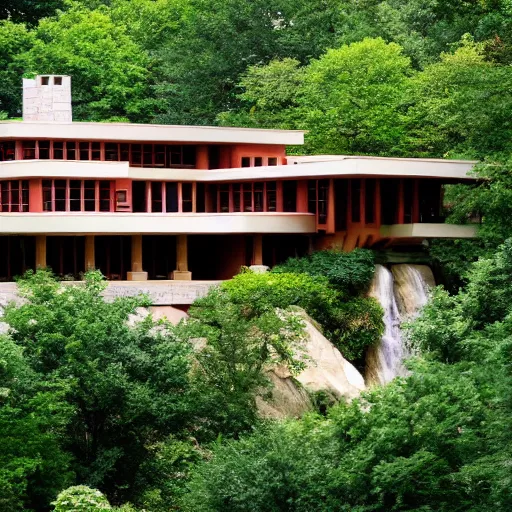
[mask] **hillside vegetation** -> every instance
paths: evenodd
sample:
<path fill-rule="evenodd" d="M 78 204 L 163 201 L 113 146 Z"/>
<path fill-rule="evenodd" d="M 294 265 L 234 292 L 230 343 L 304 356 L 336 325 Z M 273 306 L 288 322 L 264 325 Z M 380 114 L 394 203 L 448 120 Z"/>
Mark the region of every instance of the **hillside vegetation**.
<path fill-rule="evenodd" d="M 53 73 L 73 75 L 74 120 L 227 125 L 308 130 L 305 148 L 289 148 L 293 152 L 478 159 L 479 182 L 472 186 L 446 188 L 447 213 L 461 223 L 479 215 L 483 221 L 479 241 L 433 242 L 429 250 L 432 261 L 442 269 L 448 289 L 438 288 L 420 317 L 409 326 L 408 337 L 420 354 L 409 363 L 412 374 L 351 402 L 286 422 L 261 422 L 255 402 L 269 391 L 264 369 L 275 362 L 299 373 L 303 322 L 289 307 L 303 307 L 347 358 L 356 364 L 382 333 L 381 309 L 366 294 L 374 269 L 373 255 L 365 250 L 351 254 L 321 253 L 302 260 L 291 260 L 264 276 L 244 272 L 192 306 L 190 320 L 175 327 L 147 318 L 133 325 L 133 314 L 148 302 L 142 297 L 105 303 L 100 295 L 105 283 L 97 272 L 88 274 L 83 287 L 64 288 L 46 271 L 28 274 L 20 283 L 27 302 L 4 310 L 9 332 L 0 337 L 0 510 L 44 512 L 116 510 L 127 512 L 279 512 L 406 512 L 507 512 L 512 509 L 512 444 L 510 438 L 512 382 L 512 7 L 509 0 L 194 0 L 5 0 L 0 7 L 0 118 L 20 117 L 22 76 Z"/>

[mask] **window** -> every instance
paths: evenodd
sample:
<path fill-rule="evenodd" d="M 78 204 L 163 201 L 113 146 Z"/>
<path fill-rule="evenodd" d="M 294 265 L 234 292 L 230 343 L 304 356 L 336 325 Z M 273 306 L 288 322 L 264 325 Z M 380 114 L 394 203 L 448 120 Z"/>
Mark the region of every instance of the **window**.
<path fill-rule="evenodd" d="M 264 209 L 264 203 L 263 205 L 264 197 L 263 193 L 264 191 L 264 183 L 260 182 L 256 182 L 258 183 L 254 183 L 254 210 L 252 211 L 258 212 L 262 212 Z"/>
<path fill-rule="evenodd" d="M 162 212 L 163 203 L 162 200 L 162 182 L 151 182 L 151 203 L 152 201 L 151 208 L 152 206 L 151 212 Z"/>
<path fill-rule="evenodd" d="M 64 158 L 64 143 L 62 142 L 53 142 L 53 159 L 59 160 L 63 160 Z"/>
<path fill-rule="evenodd" d="M 111 198 L 112 182 L 103 180 L 99 181 L 91 180 L 43 180 L 42 186 L 43 198 L 43 211 L 58 212 L 69 211 L 73 212 L 88 211 L 95 211 L 97 203 L 99 211 L 111 211 Z M 28 184 L 27 186 L 27 204 L 28 202 Z M 22 199 L 24 192 L 22 189 Z"/>
<path fill-rule="evenodd" d="M 165 157 L 165 146 L 163 145 L 155 145 L 154 156 L 155 159 L 154 164 L 155 167 L 165 167 L 166 160 Z"/>
<path fill-rule="evenodd" d="M 204 183 L 200 182 L 196 183 L 196 212 L 205 212 L 206 205 L 205 202 L 205 187 Z"/>
<path fill-rule="evenodd" d="M 277 184 L 274 180 L 274 182 L 266 182 L 266 211 L 273 212 L 277 211 Z"/>
<path fill-rule="evenodd" d="M 193 197 L 192 199 L 193 191 L 193 187 L 192 183 L 182 183 L 182 212 L 193 212 Z"/>
<path fill-rule="evenodd" d="M 54 77 L 54 85 L 57 86 L 61 86 L 62 84 L 62 77 Z"/>
<path fill-rule="evenodd" d="M 219 211 L 223 213 L 228 212 L 229 212 L 229 192 L 230 186 L 227 184 L 222 184 L 220 185 L 219 186 L 219 201 L 220 209 Z"/>
<path fill-rule="evenodd" d="M 22 155 L 23 159 L 36 159 L 36 141 L 34 140 L 26 140 L 22 142 Z"/>
<path fill-rule="evenodd" d="M 99 185 L 99 208 L 101 212 L 109 212 L 111 209 L 111 183 L 108 181 L 100 181 Z"/>
<path fill-rule="evenodd" d="M 371 224 L 375 222 L 375 199 L 376 183 L 375 179 L 367 179 L 365 185 L 365 224 Z"/>
<path fill-rule="evenodd" d="M 41 78 L 41 85 L 46 86 L 50 85 L 49 84 L 49 77 L 47 76 L 45 76 Z"/>
<path fill-rule="evenodd" d="M 116 200 L 117 204 L 126 204 L 127 202 L 127 190 L 117 190 L 116 193 Z"/>
<path fill-rule="evenodd" d="M 50 141 L 40 141 L 38 142 L 39 150 L 39 159 L 50 159 Z"/>
<path fill-rule="evenodd" d="M 102 160 L 101 159 L 101 143 L 99 142 L 95 142 L 91 143 L 91 160 L 96 161 Z"/>
<path fill-rule="evenodd" d="M 153 165 L 153 145 L 149 144 L 144 144 L 143 147 L 143 166 L 148 167 L 152 167 Z"/>
<path fill-rule="evenodd" d="M 308 212 L 311 213 L 316 214 L 317 210 L 316 184 L 317 184 L 316 180 L 309 180 L 308 183 Z"/>
<path fill-rule="evenodd" d="M 319 224 L 327 224 L 328 206 L 329 184 L 329 180 L 318 180 L 318 220 Z"/>
<path fill-rule="evenodd" d="M 69 197 L 70 205 L 70 211 L 74 212 L 81 211 L 81 198 L 82 182 L 79 180 L 71 180 L 70 183 Z"/>
<path fill-rule="evenodd" d="M 11 180 L 9 181 L 0 181 L 0 211 L 5 212 L 29 212 L 29 204 L 28 181 L 24 180 Z"/>
<path fill-rule="evenodd" d="M 89 160 L 90 158 L 90 143 L 88 142 L 80 142 L 79 145 L 79 159 L 82 160 Z"/>
<path fill-rule="evenodd" d="M 297 181 L 283 181 L 283 208 L 285 212 L 296 212 L 297 192 Z"/>
<path fill-rule="evenodd" d="M 241 185 L 239 184 L 234 184 L 232 185 L 233 197 L 233 202 L 234 212 L 240 212 L 241 210 Z"/>
<path fill-rule="evenodd" d="M 76 142 L 66 142 L 66 159 L 69 160 L 76 160 Z"/>
<path fill-rule="evenodd" d="M 352 192 L 351 196 L 352 202 L 351 212 L 352 222 L 356 223 L 361 221 L 360 207 L 361 205 L 361 179 L 352 179 Z"/>
<path fill-rule="evenodd" d="M 13 142 L 2 142 L 4 143 L 0 143 L 0 161 L 5 161 L 14 160 L 15 158 L 15 143 Z"/>
<path fill-rule="evenodd" d="M 242 157 L 241 162 L 241 167 L 250 167 L 251 165 L 251 161 L 250 157 Z"/>
<path fill-rule="evenodd" d="M 252 184 L 250 183 L 244 183 L 243 186 L 243 204 L 244 212 L 252 212 L 253 210 L 253 206 L 252 199 L 253 201 L 252 188 Z"/>
<path fill-rule="evenodd" d="M 142 155 L 142 145 L 138 144 L 132 144 L 131 147 L 131 154 L 130 165 L 135 166 L 141 166 L 142 160 L 141 161 Z"/>
<path fill-rule="evenodd" d="M 255 157 L 254 160 L 254 165 L 255 167 L 262 166 L 263 164 L 263 158 L 261 157 Z"/>
<path fill-rule="evenodd" d="M 269 157 L 268 160 L 268 166 L 277 166 L 278 164 L 278 159 L 275 157 Z"/>
<path fill-rule="evenodd" d="M 105 146 L 105 160 L 108 161 L 118 161 L 120 160 L 119 155 L 119 144 L 111 143 L 106 143 Z"/>

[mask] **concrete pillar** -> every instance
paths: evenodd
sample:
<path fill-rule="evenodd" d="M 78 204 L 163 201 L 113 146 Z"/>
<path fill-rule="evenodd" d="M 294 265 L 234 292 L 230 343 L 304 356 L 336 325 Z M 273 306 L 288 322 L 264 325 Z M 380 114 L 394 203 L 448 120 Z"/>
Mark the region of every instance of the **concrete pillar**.
<path fill-rule="evenodd" d="M 336 208 L 335 199 L 335 188 L 334 179 L 330 179 L 329 184 L 327 209 L 326 234 L 335 234 L 335 212 Z"/>
<path fill-rule="evenodd" d="M 396 224 L 404 224 L 405 222 L 405 214 L 404 191 L 404 180 L 400 178 L 399 182 L 398 193 L 398 199 L 397 220 Z"/>
<path fill-rule="evenodd" d="M 176 255 L 177 269 L 171 273 L 171 279 L 176 280 L 192 280 L 192 274 L 188 270 L 188 240 L 187 235 L 178 235 L 176 238 Z"/>
<path fill-rule="evenodd" d="M 46 253 L 46 235 L 36 235 L 36 268 L 47 268 Z"/>
<path fill-rule="evenodd" d="M 85 237 L 85 269 L 86 271 L 95 269 L 95 238 L 92 234 Z"/>
<path fill-rule="evenodd" d="M 142 260 L 142 235 L 132 235 L 132 242 L 131 265 L 131 271 L 127 273 L 127 280 L 132 281 L 144 281 L 148 279 L 148 273 L 143 271 Z"/>
<path fill-rule="evenodd" d="M 253 251 L 252 264 L 249 268 L 254 272 L 259 273 L 263 273 L 267 271 L 270 267 L 263 265 L 263 252 L 262 235 L 258 234 L 253 236 Z"/>

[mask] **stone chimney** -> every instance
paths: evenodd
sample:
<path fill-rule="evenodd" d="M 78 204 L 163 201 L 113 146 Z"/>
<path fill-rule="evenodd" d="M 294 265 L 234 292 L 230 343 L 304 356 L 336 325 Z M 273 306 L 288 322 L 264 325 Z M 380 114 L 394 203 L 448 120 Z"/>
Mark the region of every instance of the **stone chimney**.
<path fill-rule="evenodd" d="M 72 123 L 71 91 L 71 77 L 60 75 L 40 75 L 33 79 L 23 79 L 23 121 L 32 122 L 49 122 Z"/>

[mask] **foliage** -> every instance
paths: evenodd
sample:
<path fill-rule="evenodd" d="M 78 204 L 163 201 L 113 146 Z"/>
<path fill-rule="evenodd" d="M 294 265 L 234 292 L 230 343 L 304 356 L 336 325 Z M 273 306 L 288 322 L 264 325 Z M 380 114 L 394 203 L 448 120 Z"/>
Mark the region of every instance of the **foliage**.
<path fill-rule="evenodd" d="M 276 273 L 287 273 L 308 274 L 312 276 L 325 276 L 331 285 L 344 295 L 355 295 L 367 292 L 374 275 L 375 265 L 373 252 L 365 249 L 356 249 L 348 253 L 335 250 L 315 252 L 308 256 L 301 258 L 290 258 L 284 263 L 275 267 L 271 272 Z"/>
<path fill-rule="evenodd" d="M 151 105 L 148 83 L 149 75 L 149 60 L 147 55 L 126 33 L 126 29 L 114 23 L 107 12 L 102 9 L 90 12 L 77 7 L 67 12 L 59 14 L 58 18 L 42 20 L 35 31 L 36 38 L 33 47 L 19 58 L 24 66 L 25 71 L 41 74 L 64 74 L 72 76 L 74 109 L 73 113 L 77 120 L 97 121 L 119 116 L 141 121 L 148 118 L 146 108 Z"/>
<path fill-rule="evenodd" d="M 185 510 L 336 511 L 438 510 L 444 512 L 497 510 L 503 512 L 511 508 L 509 461 L 512 451 L 509 433 L 512 341 L 512 302 L 507 298 L 512 289 L 509 267 L 512 242 L 507 242 L 491 259 L 479 261 L 470 272 L 467 290 L 454 297 L 439 289 L 420 317 L 410 328 L 410 341 L 423 349 L 423 357 L 409 363 L 413 373 L 406 379 L 396 379 L 388 385 L 374 390 L 349 404 L 339 404 L 330 410 L 327 418 L 307 418 L 260 428 L 240 441 L 229 441 L 215 445 L 213 458 L 199 466 L 191 481 L 189 494 L 185 499 Z"/>
<path fill-rule="evenodd" d="M 75 458 L 73 466 L 80 481 L 101 489 L 117 502 L 135 479 L 140 466 L 150 455 L 148 443 L 157 443 L 172 433 L 180 433 L 193 423 L 195 396 L 188 376 L 190 364 L 190 347 L 174 338 L 164 324 L 154 324 L 150 317 L 130 327 L 129 319 L 138 307 L 148 304 L 144 298 L 117 299 L 107 304 L 100 295 L 105 286 L 98 272 L 87 273 L 83 286 L 64 286 L 56 282 L 47 271 L 39 271 L 20 281 L 19 286 L 27 302 L 20 306 L 10 305 L 4 310 L 5 321 L 11 326 L 13 339 L 24 351 L 24 359 L 31 369 L 52 385 L 65 389 L 65 403 L 75 411 L 65 428 L 61 445 Z"/>
<path fill-rule="evenodd" d="M 55 506 L 55 512 L 94 512 L 104 510 L 112 510 L 112 508 L 104 495 L 100 491 L 81 485 L 83 486 L 74 486 L 64 490 L 58 496 L 54 504 Z"/>
<path fill-rule="evenodd" d="M 41 18 L 55 14 L 56 11 L 64 6 L 65 0 L 46 0 L 42 2 L 38 0 L 3 0 L 0 6 L 0 19 L 9 19 L 15 22 L 21 22 L 29 24 L 35 23 Z"/>

